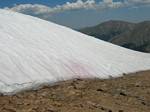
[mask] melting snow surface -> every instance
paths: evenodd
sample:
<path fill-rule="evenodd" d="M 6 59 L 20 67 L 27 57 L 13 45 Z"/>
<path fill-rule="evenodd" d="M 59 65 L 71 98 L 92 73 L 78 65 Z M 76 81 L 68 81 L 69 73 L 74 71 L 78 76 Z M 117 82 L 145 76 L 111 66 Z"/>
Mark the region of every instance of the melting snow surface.
<path fill-rule="evenodd" d="M 51 84 L 55 82 L 77 78 L 102 78 L 117 77 L 124 73 L 127 73 L 150 69 L 150 54 L 141 53 L 123 48 L 94 38 L 75 31 L 66 27 L 62 26 L 46 21 L 33 17 L 17 13 L 4 10 L 0 10 L 0 92 L 4 94 L 12 94 L 25 89 L 33 89 L 33 88 L 43 84 Z"/>

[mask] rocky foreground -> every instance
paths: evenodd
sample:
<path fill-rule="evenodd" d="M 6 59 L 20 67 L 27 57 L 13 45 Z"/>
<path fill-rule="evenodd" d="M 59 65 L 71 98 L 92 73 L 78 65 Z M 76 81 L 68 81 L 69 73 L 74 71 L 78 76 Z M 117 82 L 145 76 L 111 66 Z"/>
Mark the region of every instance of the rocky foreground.
<path fill-rule="evenodd" d="M 11 96 L 5 96 L 1 95 L 0 98 L 0 112 L 150 112 L 150 71 L 145 71 L 147 72 L 141 72 L 128 75 L 124 75 L 124 77 L 118 78 L 117 79 L 103 80 L 96 79 L 90 80 L 79 80 L 79 79 L 63 82 L 60 83 L 54 86 L 50 87 L 45 86 L 44 88 L 38 90 L 32 91 L 27 91 Z"/>

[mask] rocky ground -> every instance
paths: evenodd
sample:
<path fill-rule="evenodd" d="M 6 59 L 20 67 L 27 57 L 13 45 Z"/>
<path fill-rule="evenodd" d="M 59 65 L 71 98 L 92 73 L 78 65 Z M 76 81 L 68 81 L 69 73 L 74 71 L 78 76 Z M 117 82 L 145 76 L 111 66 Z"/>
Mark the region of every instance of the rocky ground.
<path fill-rule="evenodd" d="M 141 72 L 128 75 L 124 75 L 124 77 L 118 78 L 117 79 L 103 80 L 96 79 L 90 80 L 79 80 L 79 79 L 63 82 L 51 87 L 44 87 L 41 89 L 34 91 L 27 91 L 11 96 L 5 96 L 1 95 L 0 98 L 0 112 L 150 112 L 150 71 L 145 71 L 147 72 Z"/>

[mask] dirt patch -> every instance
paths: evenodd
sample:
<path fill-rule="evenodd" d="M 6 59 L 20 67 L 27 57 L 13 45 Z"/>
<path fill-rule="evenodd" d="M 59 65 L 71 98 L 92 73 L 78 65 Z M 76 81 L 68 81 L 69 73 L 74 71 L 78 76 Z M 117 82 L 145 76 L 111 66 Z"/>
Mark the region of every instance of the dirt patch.
<path fill-rule="evenodd" d="M 106 80 L 92 79 L 94 80 L 79 80 L 79 79 L 58 83 L 60 84 L 50 87 L 44 87 L 41 89 L 34 91 L 28 91 L 16 94 L 17 95 L 9 96 L 0 96 L 0 112 L 149 112 L 150 110 L 150 71 L 145 71 L 147 72 L 141 72 L 128 75 L 126 75 L 123 77 L 114 79 Z"/>

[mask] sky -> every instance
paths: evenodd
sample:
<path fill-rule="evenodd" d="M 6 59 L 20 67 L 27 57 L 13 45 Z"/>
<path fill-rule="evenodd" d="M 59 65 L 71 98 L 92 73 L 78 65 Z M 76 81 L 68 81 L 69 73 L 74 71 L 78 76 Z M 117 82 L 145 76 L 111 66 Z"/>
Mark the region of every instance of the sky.
<path fill-rule="evenodd" d="M 83 27 L 92 26 L 99 24 L 105 21 L 114 20 L 120 20 L 132 22 L 139 22 L 143 21 L 150 20 L 150 0 L 0 0 L 0 8 L 30 15 L 34 16 L 50 21 L 76 29 L 83 28 Z"/>

